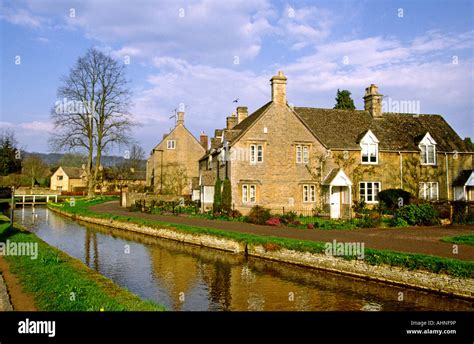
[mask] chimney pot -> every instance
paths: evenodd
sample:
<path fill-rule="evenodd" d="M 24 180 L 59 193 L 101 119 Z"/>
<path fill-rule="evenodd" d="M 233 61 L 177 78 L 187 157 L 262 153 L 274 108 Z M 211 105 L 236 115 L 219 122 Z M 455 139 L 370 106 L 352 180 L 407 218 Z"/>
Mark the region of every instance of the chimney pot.
<path fill-rule="evenodd" d="M 283 72 L 284 71 L 278 71 L 276 76 L 273 76 L 271 79 L 272 101 L 276 104 L 281 105 L 285 105 L 287 104 L 286 93 L 286 87 L 287 79 Z"/>
<path fill-rule="evenodd" d="M 208 136 L 203 132 L 205 131 L 201 131 L 200 138 L 200 143 L 203 148 L 207 151 L 208 149 Z"/>
<path fill-rule="evenodd" d="M 237 123 L 241 123 L 244 119 L 248 117 L 248 108 L 243 106 L 239 106 L 241 107 L 237 107 L 236 112 L 237 110 Z"/>
<path fill-rule="evenodd" d="M 365 111 L 367 111 L 371 114 L 373 118 L 382 118 L 382 99 L 383 95 L 378 92 L 378 88 L 375 84 L 371 84 L 370 86 L 366 88 L 366 92 L 363 98 L 364 100 L 364 107 Z"/>
<path fill-rule="evenodd" d="M 177 120 L 176 125 L 184 125 L 184 112 L 180 111 L 181 112 L 177 112 Z"/>

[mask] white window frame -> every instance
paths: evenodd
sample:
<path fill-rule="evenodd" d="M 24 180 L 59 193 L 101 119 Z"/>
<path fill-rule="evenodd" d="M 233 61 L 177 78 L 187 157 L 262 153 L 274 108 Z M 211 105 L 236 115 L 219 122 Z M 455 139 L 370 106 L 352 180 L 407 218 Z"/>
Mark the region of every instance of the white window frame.
<path fill-rule="evenodd" d="M 303 184 L 303 203 L 314 203 L 315 201 L 315 185 L 309 184 Z"/>
<path fill-rule="evenodd" d="M 167 149 L 171 150 L 172 149 L 176 149 L 176 140 L 167 140 Z"/>
<path fill-rule="evenodd" d="M 379 202 L 378 198 L 378 194 L 381 190 L 381 182 L 360 182 L 359 185 L 359 199 L 364 201 L 369 204 L 374 204 Z M 371 186 L 371 194 L 369 195 L 368 192 L 369 188 L 368 187 L 369 183 Z M 378 191 L 379 192 L 375 193 L 375 185 L 378 184 Z M 371 199 L 370 201 L 369 198 L 370 195 Z M 364 190 L 364 192 L 361 191 Z"/>
<path fill-rule="evenodd" d="M 303 164 L 308 164 L 309 162 L 309 146 L 305 145 L 303 147 Z"/>
<path fill-rule="evenodd" d="M 296 163 L 299 164 L 308 164 L 309 162 L 309 146 L 307 145 L 296 145 Z"/>
<path fill-rule="evenodd" d="M 302 147 L 301 145 L 297 145 L 296 148 L 296 162 L 297 164 L 301 164 L 303 159 Z"/>
<path fill-rule="evenodd" d="M 378 145 L 379 141 L 369 129 L 360 142 L 361 150 L 361 164 L 378 164 L 379 161 L 378 156 L 379 156 Z M 376 157 L 374 161 L 370 161 L 372 157 Z M 364 161 L 364 157 L 367 157 L 367 161 Z"/>
<path fill-rule="evenodd" d="M 252 204 L 256 203 L 257 192 L 255 184 L 242 184 L 242 203 L 245 204 Z"/>
<path fill-rule="evenodd" d="M 426 200 L 431 201 L 435 201 L 439 200 L 439 183 L 437 182 L 420 182 L 420 188 L 419 197 Z"/>
<path fill-rule="evenodd" d="M 249 148 L 249 152 L 250 162 L 252 164 L 262 163 L 263 161 L 263 145 L 261 144 L 250 144 Z"/>
<path fill-rule="evenodd" d="M 427 132 L 419 144 L 420 154 L 420 161 L 422 165 L 436 165 L 436 142 L 431 136 L 428 132 Z M 432 155 L 432 160 L 428 159 L 430 158 L 430 148 L 431 148 L 433 156 Z"/>
<path fill-rule="evenodd" d="M 248 184 L 243 184 L 242 187 L 242 203 L 249 203 L 248 198 L 249 196 L 248 191 L 249 187 L 248 189 Z"/>

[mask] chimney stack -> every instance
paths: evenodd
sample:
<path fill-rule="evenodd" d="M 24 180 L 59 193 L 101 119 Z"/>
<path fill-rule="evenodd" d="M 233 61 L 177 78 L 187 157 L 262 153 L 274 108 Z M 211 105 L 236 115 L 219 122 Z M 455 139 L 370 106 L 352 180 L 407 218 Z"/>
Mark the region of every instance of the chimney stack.
<path fill-rule="evenodd" d="M 363 98 L 364 100 L 364 107 L 365 111 L 367 111 L 371 114 L 373 118 L 382 118 L 382 99 L 383 95 L 378 93 L 378 88 L 375 84 L 371 84 L 370 86 L 366 88 L 366 92 Z"/>
<path fill-rule="evenodd" d="M 235 113 L 232 113 L 232 115 L 227 117 L 226 120 L 226 128 L 229 129 L 233 129 L 238 122 L 238 119 Z"/>
<path fill-rule="evenodd" d="M 176 125 L 184 125 L 184 112 L 180 111 L 178 112 L 177 113 L 177 120 Z"/>
<path fill-rule="evenodd" d="M 208 136 L 203 132 L 205 131 L 201 131 L 200 138 L 200 143 L 203 148 L 207 151 L 208 149 Z"/>
<path fill-rule="evenodd" d="M 286 93 L 286 87 L 287 79 L 283 73 L 282 71 L 278 71 L 277 75 L 272 77 L 270 80 L 271 81 L 272 99 L 272 100 L 275 104 L 284 106 L 287 104 Z"/>
<path fill-rule="evenodd" d="M 237 123 L 241 123 L 244 119 L 248 117 L 248 109 L 247 107 L 239 106 L 241 107 L 237 107 Z"/>

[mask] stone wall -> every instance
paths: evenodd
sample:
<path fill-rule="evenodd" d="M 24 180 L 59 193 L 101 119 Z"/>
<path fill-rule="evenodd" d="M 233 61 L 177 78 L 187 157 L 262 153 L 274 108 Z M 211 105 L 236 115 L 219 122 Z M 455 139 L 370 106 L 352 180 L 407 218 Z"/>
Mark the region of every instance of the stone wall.
<path fill-rule="evenodd" d="M 474 278 L 459 278 L 443 274 L 437 274 L 420 270 L 414 271 L 392 266 L 380 265 L 374 266 L 358 260 L 349 261 L 339 258 L 322 254 L 295 251 L 282 248 L 274 247 L 270 250 L 261 245 L 253 245 L 244 243 L 231 239 L 205 234 L 193 233 L 167 228 L 156 228 L 110 219 L 93 218 L 73 215 L 54 208 L 49 209 L 71 218 L 110 227 L 177 241 L 226 251 L 238 254 L 244 254 L 265 259 L 299 265 L 300 266 L 325 270 L 396 285 L 400 285 L 453 296 L 474 300 Z"/>

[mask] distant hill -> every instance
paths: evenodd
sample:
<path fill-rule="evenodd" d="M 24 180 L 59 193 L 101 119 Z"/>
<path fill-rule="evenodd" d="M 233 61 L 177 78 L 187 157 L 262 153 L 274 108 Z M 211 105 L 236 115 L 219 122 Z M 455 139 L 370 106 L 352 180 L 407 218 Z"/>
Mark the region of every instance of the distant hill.
<path fill-rule="evenodd" d="M 23 157 L 33 154 L 40 156 L 46 164 L 47 164 L 51 167 L 55 167 L 58 166 L 58 161 L 62 158 L 64 154 L 58 153 L 42 153 L 30 152 L 22 151 L 21 153 Z M 101 162 L 104 167 L 110 167 L 120 163 L 125 160 L 122 156 L 101 156 Z M 146 170 L 146 160 L 141 160 L 140 170 Z"/>

